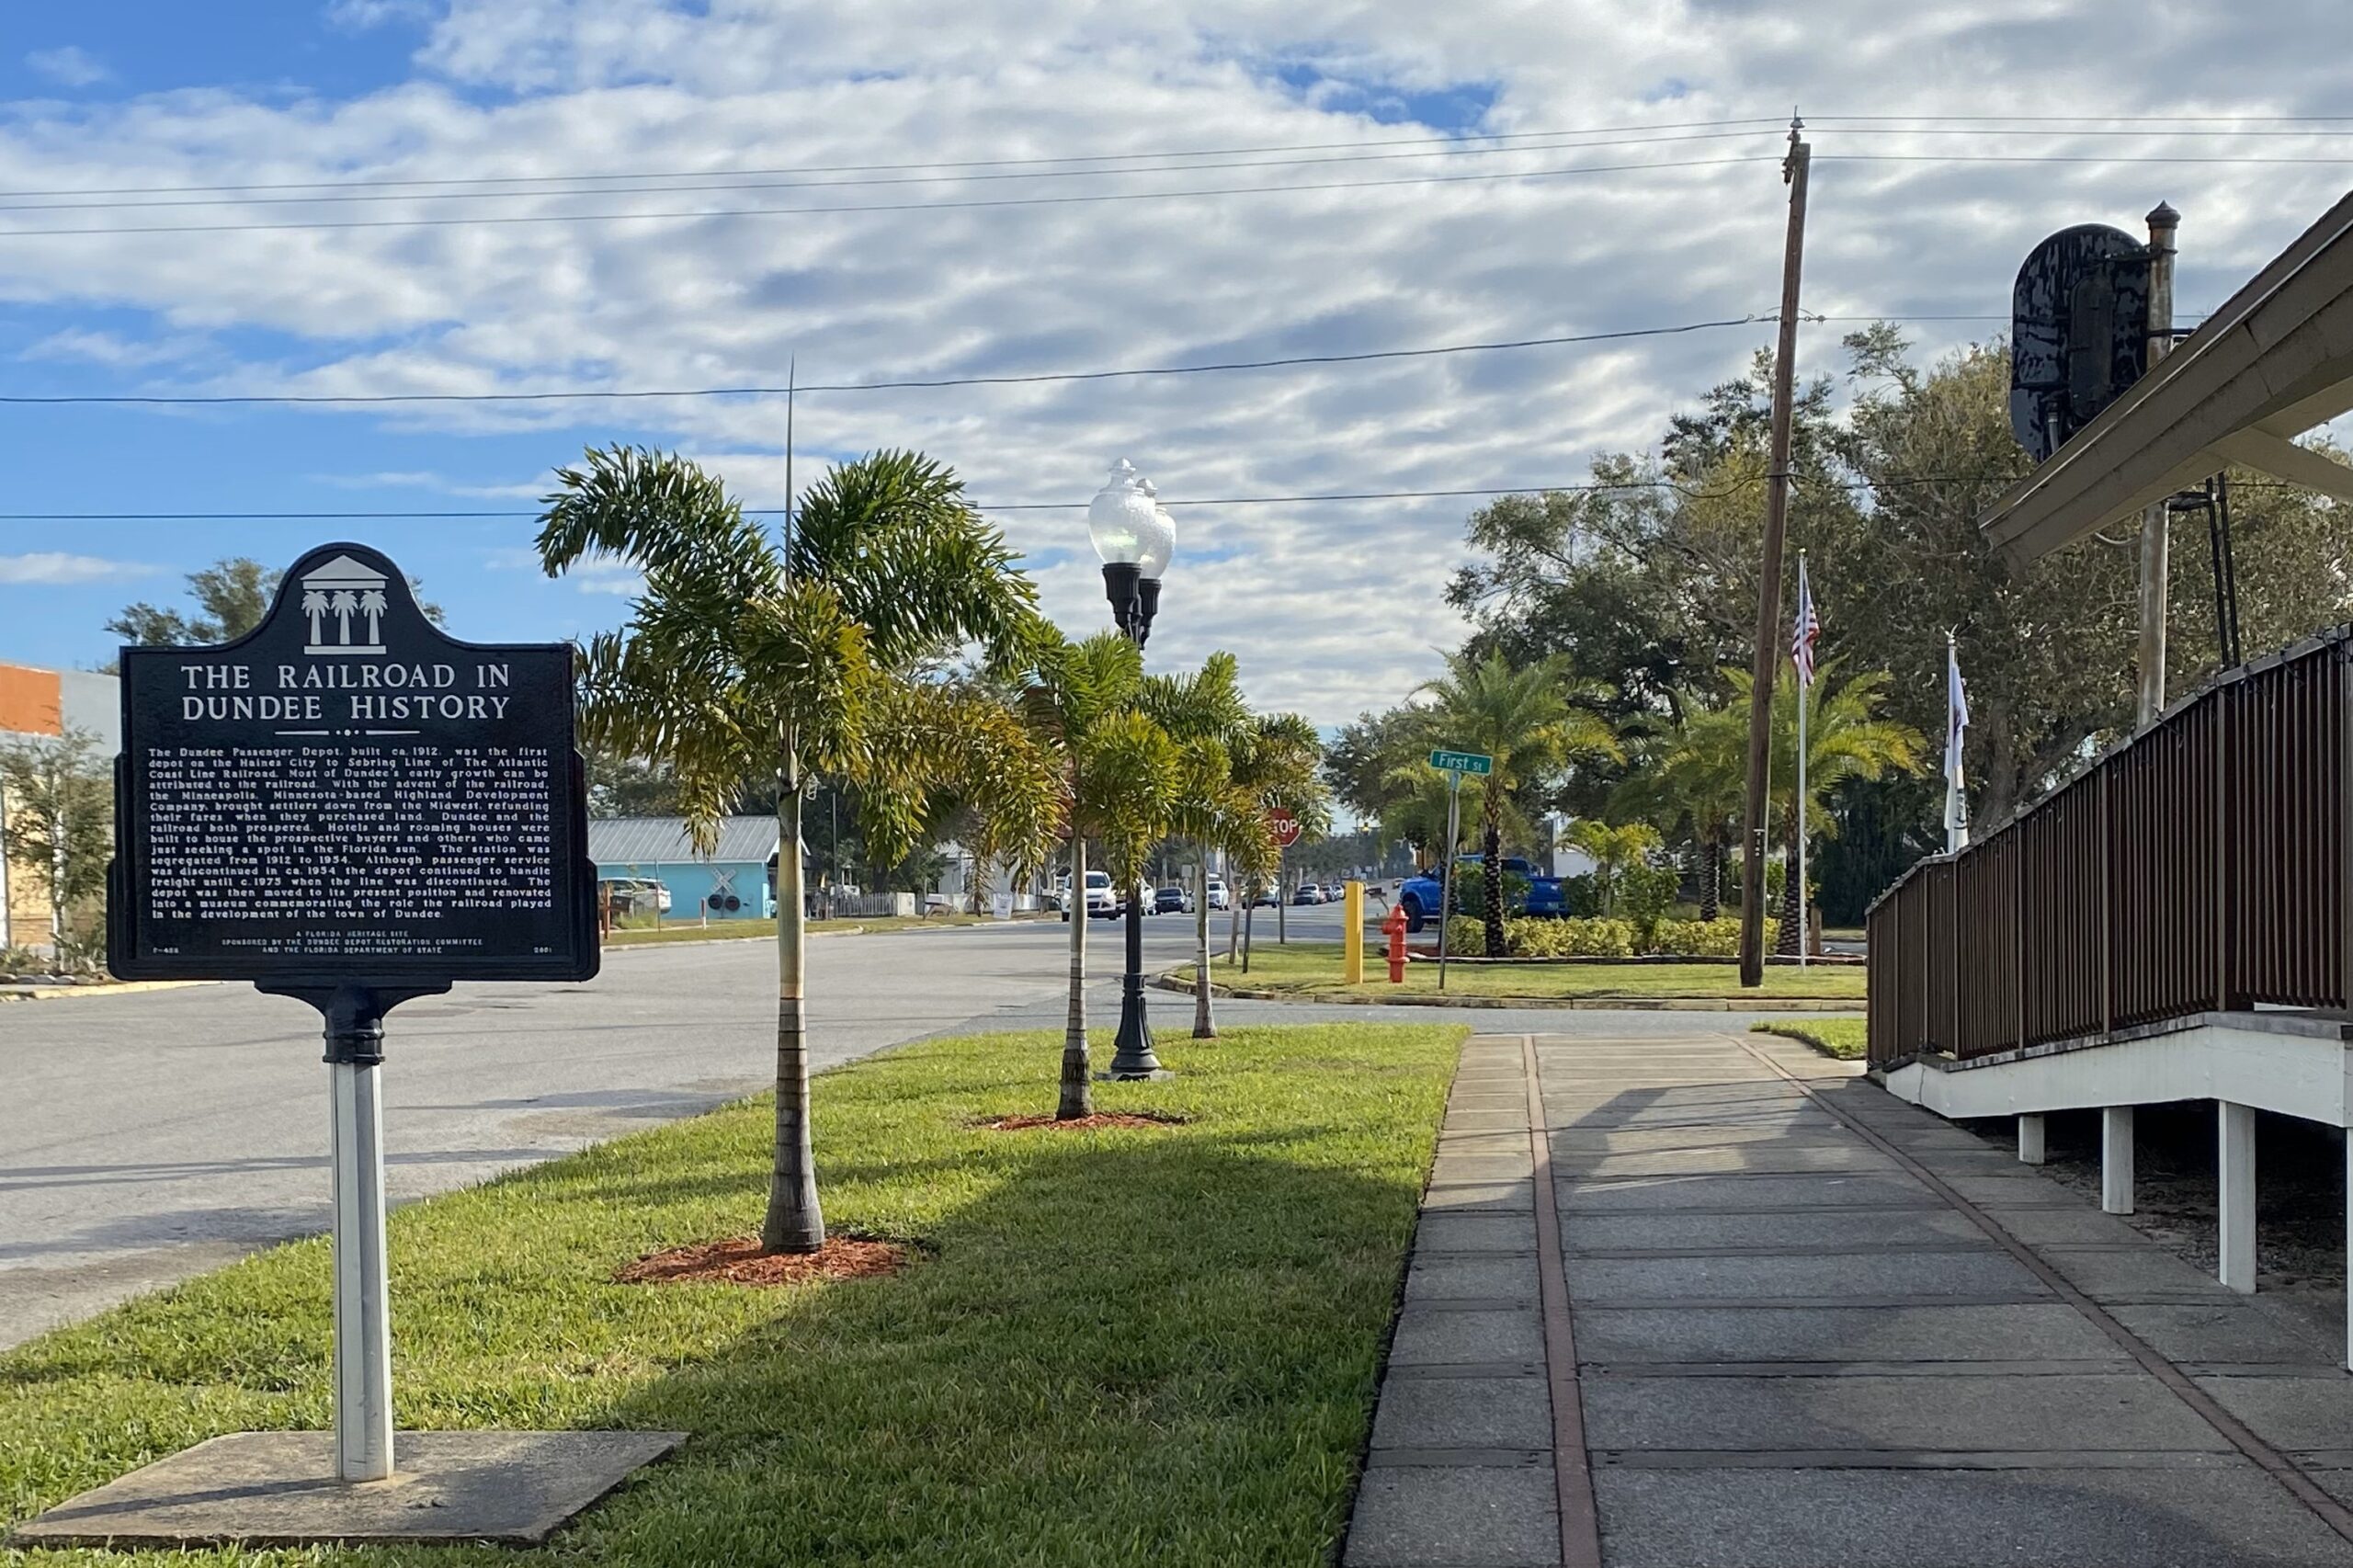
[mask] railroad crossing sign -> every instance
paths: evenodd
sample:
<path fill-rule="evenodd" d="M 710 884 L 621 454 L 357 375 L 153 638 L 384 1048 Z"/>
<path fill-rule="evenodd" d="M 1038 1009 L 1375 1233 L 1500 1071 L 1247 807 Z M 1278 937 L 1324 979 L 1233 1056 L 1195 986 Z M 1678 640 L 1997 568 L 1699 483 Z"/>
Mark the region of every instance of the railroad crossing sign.
<path fill-rule="evenodd" d="M 1431 767 L 1444 771 L 1477 777 L 1488 776 L 1492 773 L 1493 758 L 1488 755 L 1437 749 L 1430 754 L 1429 759 Z"/>
<path fill-rule="evenodd" d="M 1276 809 L 1268 812 L 1269 823 L 1279 847 L 1287 849 L 1295 844 L 1302 835 L 1302 827 L 1290 811 Z"/>

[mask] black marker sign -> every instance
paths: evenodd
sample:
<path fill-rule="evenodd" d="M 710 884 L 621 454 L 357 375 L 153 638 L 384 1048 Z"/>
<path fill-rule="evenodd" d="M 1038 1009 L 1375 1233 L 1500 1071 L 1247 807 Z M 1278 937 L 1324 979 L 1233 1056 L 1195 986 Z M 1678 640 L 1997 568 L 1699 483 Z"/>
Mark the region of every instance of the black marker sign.
<path fill-rule="evenodd" d="M 411 984 L 464 979 L 586 979 L 597 971 L 593 867 L 585 858 L 585 775 L 575 752 L 571 651 L 565 644 L 472 644 L 446 637 L 426 619 L 394 563 L 367 547 L 341 543 L 314 550 L 290 569 L 266 620 L 244 638 L 218 648 L 124 648 L 120 658 L 124 751 L 117 764 L 116 858 L 109 875 L 109 969 L 120 978 L 253 979 L 280 984 Z"/>

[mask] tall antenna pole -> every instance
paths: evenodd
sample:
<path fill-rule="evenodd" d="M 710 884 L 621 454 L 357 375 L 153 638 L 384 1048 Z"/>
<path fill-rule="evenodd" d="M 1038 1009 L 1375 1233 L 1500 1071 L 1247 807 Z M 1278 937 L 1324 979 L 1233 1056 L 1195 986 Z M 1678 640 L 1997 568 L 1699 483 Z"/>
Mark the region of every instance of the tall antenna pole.
<path fill-rule="evenodd" d="M 2165 707 L 2169 567 L 2169 506 L 2162 496 L 2143 509 L 2139 555 L 2136 723 L 2142 726 L 2152 724 Z M 2146 369 L 2153 370 L 2172 347 L 2173 286 L 2178 213 L 2163 201 L 2147 215 L 2151 265 Z"/>
<path fill-rule="evenodd" d="M 1793 115 L 1783 174 L 1790 190 L 1773 388 L 1767 503 L 1754 658 L 1743 848 L 1742 924 L 1739 967 L 1743 987 L 1760 987 L 1763 980 L 1762 927 L 1768 810 L 1768 798 L 1772 692 L 1779 662 L 1780 575 L 1785 545 L 1791 441 L 1793 381 L 1810 151 L 1800 136 L 1802 122 Z"/>
<path fill-rule="evenodd" d="M 784 517 L 786 553 L 786 571 L 789 578 L 790 567 L 790 555 L 794 536 L 794 516 L 795 494 L 793 481 L 794 435 L 793 431 L 794 394 L 797 379 L 797 356 L 789 358 L 788 381 L 787 436 Z"/>

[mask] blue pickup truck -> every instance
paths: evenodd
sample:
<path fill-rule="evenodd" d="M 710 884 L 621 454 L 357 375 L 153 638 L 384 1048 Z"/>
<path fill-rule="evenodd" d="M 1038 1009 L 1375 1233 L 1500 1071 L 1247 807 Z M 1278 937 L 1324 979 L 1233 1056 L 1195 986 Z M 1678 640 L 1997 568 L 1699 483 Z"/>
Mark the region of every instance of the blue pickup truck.
<path fill-rule="evenodd" d="M 1539 874 L 1525 858 L 1506 857 L 1501 861 L 1509 914 L 1560 917 L 1564 912 L 1563 887 L 1558 878 Z M 1436 915 L 1444 899 L 1438 873 L 1435 870 L 1408 879 L 1400 889 L 1398 903 L 1406 915 L 1409 932 L 1421 932 L 1427 920 Z M 1480 908 L 1483 887 L 1483 866 L 1480 856 L 1463 855 L 1456 860 L 1455 898 L 1458 912 Z"/>

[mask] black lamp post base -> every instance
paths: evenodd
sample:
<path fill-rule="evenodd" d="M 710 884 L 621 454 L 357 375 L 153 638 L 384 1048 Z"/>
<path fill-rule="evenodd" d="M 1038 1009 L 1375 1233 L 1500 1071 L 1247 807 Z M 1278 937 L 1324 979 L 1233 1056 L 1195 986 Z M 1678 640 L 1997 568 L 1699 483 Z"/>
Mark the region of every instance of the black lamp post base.
<path fill-rule="evenodd" d="M 1173 1076 L 1155 1058 L 1141 975 L 1131 972 L 1122 977 L 1122 1006 L 1113 1058 L 1100 1077 L 1108 1081 L 1136 1081 Z"/>

